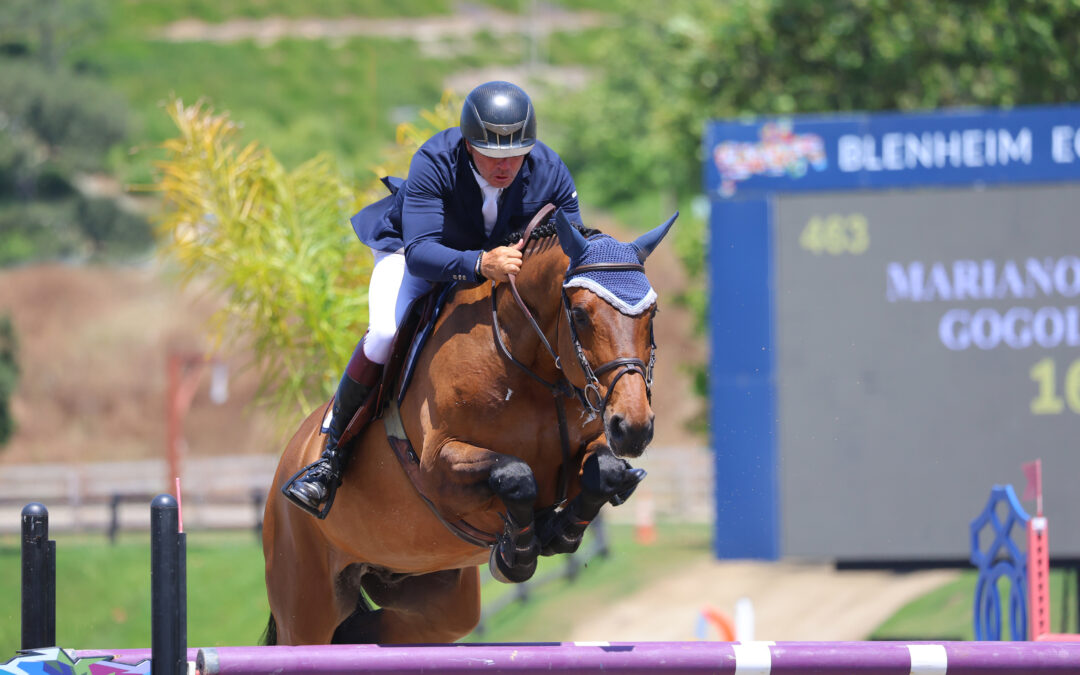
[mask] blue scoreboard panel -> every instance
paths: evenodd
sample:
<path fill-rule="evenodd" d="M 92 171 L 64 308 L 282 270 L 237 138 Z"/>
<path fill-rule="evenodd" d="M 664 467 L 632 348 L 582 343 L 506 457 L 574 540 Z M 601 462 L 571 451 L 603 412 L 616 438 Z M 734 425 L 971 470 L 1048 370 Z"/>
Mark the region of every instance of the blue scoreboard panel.
<path fill-rule="evenodd" d="M 716 555 L 731 558 L 799 557 L 862 562 L 962 561 L 969 557 L 968 523 L 981 511 L 993 484 L 1012 483 L 1023 492 L 1022 463 L 1042 459 L 1051 556 L 1080 558 L 1080 490 L 1080 311 L 1080 107 L 1062 106 L 986 111 L 822 117 L 712 123 L 706 132 L 706 186 L 711 202 L 710 279 L 710 422 L 716 461 Z"/>

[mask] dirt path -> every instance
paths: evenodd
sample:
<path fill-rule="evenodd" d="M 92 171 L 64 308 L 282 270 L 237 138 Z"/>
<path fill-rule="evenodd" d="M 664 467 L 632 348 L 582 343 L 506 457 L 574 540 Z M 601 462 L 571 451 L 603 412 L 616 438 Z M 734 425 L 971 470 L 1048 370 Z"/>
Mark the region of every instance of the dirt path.
<path fill-rule="evenodd" d="M 576 32 L 591 28 L 613 25 L 613 15 L 592 11 L 575 11 L 548 4 L 530 12 L 510 13 L 489 7 L 460 2 L 451 15 L 381 19 L 358 16 L 331 18 L 310 17 L 300 18 L 271 17 L 260 19 L 233 19 L 219 23 L 210 23 L 196 19 L 185 19 L 168 24 L 158 32 L 158 38 L 172 42 L 201 42 L 228 43 L 247 40 L 266 45 L 285 39 L 342 41 L 354 37 L 374 37 L 416 40 L 422 54 L 430 58 L 448 57 L 464 50 L 462 45 L 481 31 L 499 37 L 518 36 L 535 44 L 554 32 Z M 460 71 L 446 78 L 444 87 L 458 93 L 465 93 L 479 82 L 498 79 L 520 82 L 554 84 L 564 89 L 581 89 L 589 76 L 585 67 L 569 65 L 557 66 L 533 60 L 522 64 L 495 66 Z"/>
<path fill-rule="evenodd" d="M 957 571 L 930 571 L 900 574 L 878 571 L 836 571 L 831 565 L 732 561 L 702 561 L 676 577 L 663 579 L 613 605 L 595 609 L 576 624 L 571 641 L 680 641 L 697 639 L 698 616 L 707 605 L 733 616 L 736 602 L 745 596 L 751 600 L 755 615 L 753 639 L 778 641 L 865 640 L 870 632 L 906 603 L 955 578 Z M 706 632 L 707 639 L 718 639 L 718 633 L 710 627 Z"/>
<path fill-rule="evenodd" d="M 482 31 L 496 36 L 519 35 L 542 37 L 554 32 L 578 31 L 610 24 L 610 15 L 589 11 L 573 11 L 549 5 L 536 12 L 510 13 L 488 7 L 460 3 L 452 15 L 380 19 L 357 16 L 333 18 L 308 17 L 292 19 L 281 17 L 257 19 L 235 19 L 213 24 L 195 19 L 184 19 L 165 26 L 158 35 L 162 39 L 174 42 L 203 41 L 221 43 L 252 40 L 264 45 L 284 38 L 301 39 L 340 39 L 359 36 L 415 40 L 423 44 L 431 44 L 446 40 L 468 39 Z"/>

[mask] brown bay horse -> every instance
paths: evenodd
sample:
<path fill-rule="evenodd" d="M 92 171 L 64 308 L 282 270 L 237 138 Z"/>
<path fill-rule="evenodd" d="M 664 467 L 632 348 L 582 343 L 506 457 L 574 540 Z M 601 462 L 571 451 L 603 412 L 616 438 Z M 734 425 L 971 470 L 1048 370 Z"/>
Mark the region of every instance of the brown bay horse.
<path fill-rule="evenodd" d="M 323 521 L 290 504 L 278 491 L 293 474 L 319 456 L 325 440 L 319 429 L 326 405 L 310 413 L 284 451 L 266 504 L 263 537 L 270 616 L 266 640 L 270 644 L 451 642 L 468 634 L 480 619 L 479 566 L 485 562 L 500 581 L 519 582 L 532 576 L 538 555 L 572 552 L 604 503 L 622 503 L 644 474 L 621 458 L 640 456 L 652 438 L 653 416 L 649 400 L 655 348 L 651 326 L 657 305 L 641 264 L 668 231 L 675 217 L 629 244 L 573 225 L 560 213 L 525 237 L 523 264 L 514 284 L 459 286 L 437 318 L 413 371 L 417 374 L 400 400 L 391 395 L 381 423 L 372 423 L 358 435 L 333 509 Z"/>

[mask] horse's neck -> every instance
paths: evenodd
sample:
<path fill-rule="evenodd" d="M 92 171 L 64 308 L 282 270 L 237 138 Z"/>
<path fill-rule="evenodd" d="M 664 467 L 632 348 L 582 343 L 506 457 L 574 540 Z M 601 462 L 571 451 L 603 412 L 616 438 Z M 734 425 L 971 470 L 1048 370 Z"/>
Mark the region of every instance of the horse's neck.
<path fill-rule="evenodd" d="M 518 291 L 553 349 L 558 349 L 558 326 L 562 310 L 561 297 L 561 288 L 568 260 L 555 237 L 533 240 L 526 249 L 521 271 L 516 280 Z M 533 367 L 539 375 L 542 371 L 555 370 L 555 364 L 528 321 L 521 317 L 521 311 L 511 293 L 507 291 L 500 302 L 500 315 L 508 318 L 502 325 L 508 335 L 511 352 L 524 363 Z"/>

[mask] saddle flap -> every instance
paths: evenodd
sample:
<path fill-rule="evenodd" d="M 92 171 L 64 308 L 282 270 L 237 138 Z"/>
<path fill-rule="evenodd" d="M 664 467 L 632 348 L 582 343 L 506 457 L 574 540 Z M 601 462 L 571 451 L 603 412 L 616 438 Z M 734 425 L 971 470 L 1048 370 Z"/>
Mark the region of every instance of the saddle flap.
<path fill-rule="evenodd" d="M 435 286 L 430 292 L 419 298 L 411 305 L 394 341 L 388 365 L 395 375 L 399 374 L 395 396 L 396 401 L 400 404 L 403 399 L 413 376 L 417 360 L 433 330 L 442 308 L 457 289 L 456 281 Z"/>

